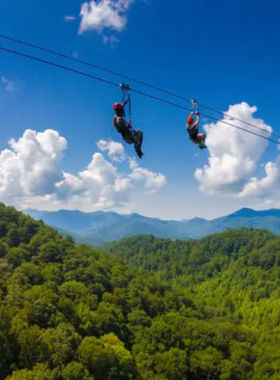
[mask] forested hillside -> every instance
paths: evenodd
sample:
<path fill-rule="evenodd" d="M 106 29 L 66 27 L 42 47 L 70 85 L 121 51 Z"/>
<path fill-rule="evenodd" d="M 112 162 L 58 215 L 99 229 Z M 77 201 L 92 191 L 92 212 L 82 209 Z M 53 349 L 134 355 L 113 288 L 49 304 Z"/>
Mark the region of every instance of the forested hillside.
<path fill-rule="evenodd" d="M 157 272 L 159 277 L 165 280 L 169 280 L 174 278 L 182 280 L 186 286 L 206 280 L 229 268 L 229 264 L 233 262 L 237 262 L 247 267 L 260 267 L 263 269 L 271 269 L 274 265 L 278 265 L 278 254 L 280 258 L 280 238 L 267 231 L 243 228 L 241 229 L 232 229 L 220 234 L 211 235 L 201 240 L 174 240 L 142 235 L 124 239 L 106 245 L 102 248 L 107 252 L 122 259 L 125 263 L 136 266 L 145 270 Z"/>
<path fill-rule="evenodd" d="M 164 271 L 168 272 L 167 263 L 173 261 L 174 275 L 171 279 L 161 273 L 168 281 L 159 280 L 156 274 L 122 264 L 119 259 L 83 245 L 75 246 L 71 238 L 64 238 L 52 229 L 10 208 L 0 204 L 0 380 L 100 380 L 143 379 L 170 380 L 187 379 L 197 380 L 222 379 L 275 380 L 280 378 L 279 328 L 280 314 L 278 287 L 279 278 L 278 257 L 279 240 L 267 233 L 246 231 L 213 237 L 201 242 L 187 243 L 184 249 L 182 243 L 161 240 L 157 243 L 152 237 L 141 238 L 148 252 L 155 248 L 157 266 L 161 262 Z M 181 273 L 176 271 L 175 261 L 185 249 L 189 250 L 184 264 L 183 260 L 179 263 Z M 163 248 L 170 253 L 162 261 L 160 252 Z M 136 237 L 134 253 L 141 246 Z M 185 268 L 194 263 L 191 271 Z M 146 255 L 147 262 L 153 257 Z"/>
<path fill-rule="evenodd" d="M 217 378 L 213 374 L 209 378 L 232 379 L 280 379 L 280 352 L 278 348 L 280 343 L 280 238 L 268 232 L 260 230 L 245 229 L 233 230 L 196 241 L 173 241 L 169 239 L 160 239 L 149 236 L 138 236 L 109 244 L 105 247 L 107 251 L 120 257 L 126 262 L 149 271 L 154 271 L 158 278 L 165 280 L 175 288 L 184 288 L 185 295 L 191 299 L 195 309 L 199 311 L 208 322 L 215 323 L 223 330 L 227 323 L 234 324 L 234 331 L 238 332 L 240 328 L 247 330 L 251 337 L 248 341 L 248 336 L 231 357 L 229 367 L 232 371 L 233 357 L 243 363 L 239 369 L 235 368 L 229 377 L 222 372 Z M 200 328 L 206 322 L 200 320 Z M 230 343 L 231 350 L 236 344 Z"/>

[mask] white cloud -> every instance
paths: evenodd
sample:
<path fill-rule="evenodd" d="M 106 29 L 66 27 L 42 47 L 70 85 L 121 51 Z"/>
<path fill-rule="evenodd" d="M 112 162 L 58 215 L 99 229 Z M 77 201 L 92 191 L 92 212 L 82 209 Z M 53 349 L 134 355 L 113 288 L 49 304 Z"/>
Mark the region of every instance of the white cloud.
<path fill-rule="evenodd" d="M 144 181 L 145 189 L 146 187 L 147 192 L 152 193 L 154 193 L 162 187 L 166 185 L 167 181 L 166 182 L 166 177 L 160 173 L 155 173 L 148 170 L 149 169 L 140 168 L 134 159 L 130 159 L 130 168 L 132 169 L 132 173 L 128 176 L 131 178 L 136 181 Z"/>
<path fill-rule="evenodd" d="M 75 199 L 77 196 L 81 197 L 88 202 L 88 205 L 94 205 L 94 209 L 106 209 L 115 206 L 122 206 L 129 200 L 128 197 L 134 187 L 131 183 L 130 179 L 124 178 L 118 173 L 117 168 L 107 161 L 101 153 L 95 153 L 92 158 L 92 160 L 85 170 L 81 172 L 76 176 L 70 174 L 64 173 L 64 179 L 60 182 L 56 184 L 57 190 L 55 196 L 63 200 Z"/>
<path fill-rule="evenodd" d="M 131 4 L 132 4 L 133 0 L 102 0 L 98 2 L 96 1 L 91 1 L 83 3 L 81 7 L 80 15 L 81 19 L 79 34 L 81 34 L 87 31 L 92 30 L 102 31 L 106 28 L 114 29 L 115 30 L 120 31 L 124 29 L 128 20 L 126 15 Z"/>
<path fill-rule="evenodd" d="M 56 198 L 59 199 L 64 200 L 69 198 L 74 195 L 80 195 L 84 193 L 84 185 L 82 180 L 74 175 L 67 173 L 63 173 L 63 179 L 55 184 L 56 190 Z"/>
<path fill-rule="evenodd" d="M 8 79 L 4 76 L 1 77 L 2 82 L 5 86 L 6 91 L 11 92 L 15 92 L 17 89 L 16 82 Z"/>
<path fill-rule="evenodd" d="M 67 22 L 71 22 L 77 19 L 76 18 L 76 17 L 68 15 L 66 15 L 65 17 L 64 15 L 64 20 Z"/>
<path fill-rule="evenodd" d="M 114 48 L 117 43 L 119 43 L 119 41 L 115 36 L 111 36 L 109 37 L 104 35 L 103 38 L 103 42 L 105 45 L 109 45 L 112 48 Z"/>
<path fill-rule="evenodd" d="M 102 151 L 107 151 L 110 158 L 115 161 L 123 161 L 125 158 L 125 154 L 124 149 L 122 144 L 117 142 L 111 141 L 100 140 L 97 144 L 98 148 Z"/>
<path fill-rule="evenodd" d="M 257 188 L 266 187 L 273 182 L 276 175 L 274 164 L 267 164 L 265 168 L 267 174 L 267 178 L 261 182 L 251 177 L 257 168 L 258 163 L 268 144 L 267 140 L 261 138 L 232 127 L 220 122 L 205 125 L 204 129 L 207 131 L 207 138 L 206 143 L 209 149 L 210 155 L 208 160 L 208 164 L 201 169 L 197 169 L 195 173 L 195 177 L 200 183 L 200 190 L 206 193 L 228 195 L 240 197 L 255 193 L 261 193 Z M 252 115 L 257 111 L 257 107 L 250 107 L 246 102 L 229 107 L 227 113 L 235 117 L 252 124 L 269 132 L 269 133 L 258 131 L 254 128 L 232 119 L 226 118 L 224 120 L 238 127 L 245 128 L 249 130 L 263 135 L 269 137 L 272 130 L 264 121 L 256 118 Z"/>
<path fill-rule="evenodd" d="M 43 133 L 37 133 L 31 130 L 26 130 L 21 138 L 16 142 L 13 138 L 9 143 L 11 149 L 2 151 L 0 155 L 0 196 L 5 197 L 19 197 L 25 195 L 42 195 L 53 192 L 55 188 L 55 183 L 62 178 L 60 164 L 63 150 L 68 146 L 66 140 L 55 131 L 51 130 L 47 130 Z"/>
<path fill-rule="evenodd" d="M 136 189 L 136 185 L 140 180 L 144 181 L 146 189 L 152 193 L 161 188 L 165 183 L 165 177 L 161 174 L 156 174 L 146 169 L 138 168 L 136 161 L 128 166 L 125 173 L 120 172 L 119 168 L 109 161 L 99 152 L 94 153 L 90 162 L 85 169 L 75 174 L 61 171 L 61 161 L 63 152 L 67 147 L 67 140 L 54 130 L 48 130 L 39 133 L 31 130 L 26 130 L 21 138 L 17 141 L 13 139 L 9 142 L 10 148 L 0 152 L 0 201 L 11 203 L 19 207 L 35 207 L 53 209 L 63 208 L 74 209 L 80 209 L 84 211 L 90 211 L 117 208 L 123 209 L 129 205 L 131 193 Z M 126 162 L 123 162 L 126 157 L 122 144 L 112 141 L 100 140 L 97 144 L 100 150 L 106 152 L 110 159 L 125 166 Z"/>
<path fill-rule="evenodd" d="M 252 178 L 249 181 L 244 187 L 243 191 L 239 195 L 240 197 L 253 196 L 259 196 L 264 197 L 273 194 L 275 190 L 279 189 L 280 179 L 280 156 L 278 156 L 274 164 L 272 161 L 267 163 L 264 168 L 266 176 L 262 179 Z"/>

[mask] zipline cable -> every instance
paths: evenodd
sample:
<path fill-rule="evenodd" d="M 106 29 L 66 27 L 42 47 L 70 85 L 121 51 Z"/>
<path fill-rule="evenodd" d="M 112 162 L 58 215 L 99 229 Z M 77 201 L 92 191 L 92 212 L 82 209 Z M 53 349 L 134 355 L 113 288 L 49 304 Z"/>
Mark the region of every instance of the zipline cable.
<path fill-rule="evenodd" d="M 227 125 L 231 126 L 235 128 L 246 132 L 256 136 L 260 137 L 269 141 L 278 144 L 276 145 L 280 145 L 280 141 L 275 140 L 265 136 L 261 135 L 249 130 L 235 125 L 228 122 L 203 113 L 199 111 L 199 114 L 208 118 Z M 137 90 L 131 90 L 138 94 L 154 99 L 158 101 L 163 102 L 178 108 L 191 111 L 191 109 L 187 107 L 179 105 L 179 104 L 171 102 L 167 100 L 148 94 L 145 93 Z M 264 130 L 267 132 L 269 131 Z"/>
<path fill-rule="evenodd" d="M 69 71 L 74 72 L 74 73 L 88 77 L 92 79 L 95 79 L 99 81 L 119 87 L 119 85 L 111 81 L 86 73 L 85 72 L 74 69 L 49 61 L 20 52 L 0 46 L 0 50 L 4 51 L 21 56 L 27 58 L 43 63 L 47 64 Z"/>
<path fill-rule="evenodd" d="M 112 74 L 126 79 L 145 86 L 156 90 L 185 101 L 192 102 L 192 100 L 186 97 L 153 85 L 147 83 L 128 76 L 103 67 L 68 55 L 40 46 L 9 36 L 0 33 L 0 38 L 2 38 L 11 41 L 43 51 L 72 61 Z M 236 120 L 254 128 L 262 131 L 266 133 L 270 133 L 273 136 L 280 138 L 280 134 L 274 132 L 270 132 L 263 128 L 257 126 L 253 124 L 228 114 L 206 105 L 198 101 L 197 104 L 204 108 L 212 111 L 229 118 Z"/>
<path fill-rule="evenodd" d="M 74 69 L 46 60 L 36 57 L 20 52 L 0 46 L 0 50 L 14 54 L 20 56 L 36 61 L 43 63 L 71 72 L 96 80 L 109 84 L 119 88 L 119 84 L 113 82 L 109 80 L 102 78 Z M 208 118 L 225 124 L 259 137 L 265 139 L 274 143 L 280 146 L 280 141 L 274 140 L 268 137 L 258 134 L 254 132 L 238 126 L 232 124 L 214 117 L 200 112 L 200 115 L 204 116 Z M 192 109 L 188 107 L 184 106 L 178 104 L 162 98 L 136 90 L 130 89 L 137 94 L 156 100 L 184 110 L 192 111 Z"/>

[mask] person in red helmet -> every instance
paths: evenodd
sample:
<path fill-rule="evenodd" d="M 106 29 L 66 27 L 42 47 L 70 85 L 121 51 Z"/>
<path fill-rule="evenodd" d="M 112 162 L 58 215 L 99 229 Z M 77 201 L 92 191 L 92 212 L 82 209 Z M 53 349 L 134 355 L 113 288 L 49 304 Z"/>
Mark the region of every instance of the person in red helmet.
<path fill-rule="evenodd" d="M 115 128 L 122 136 L 124 141 L 129 144 L 134 144 L 134 147 L 137 154 L 139 158 L 142 158 L 143 154 L 141 147 L 142 143 L 143 135 L 142 131 L 135 131 L 132 127 L 131 123 L 128 123 L 125 118 L 125 112 L 124 108 L 127 103 L 127 101 L 122 102 L 124 103 L 115 103 L 113 106 L 114 112 L 115 110 L 115 115 L 113 119 L 113 124 Z"/>
<path fill-rule="evenodd" d="M 205 144 L 204 144 L 206 137 L 207 136 L 203 133 L 199 133 L 199 128 L 198 128 L 200 120 L 199 113 L 198 111 L 194 112 L 191 112 L 190 116 L 187 119 L 187 123 L 186 128 L 189 134 L 190 138 L 191 141 L 196 144 L 199 144 L 199 148 L 202 149 L 206 148 Z M 196 122 L 193 117 L 194 113 L 197 117 L 197 118 Z"/>

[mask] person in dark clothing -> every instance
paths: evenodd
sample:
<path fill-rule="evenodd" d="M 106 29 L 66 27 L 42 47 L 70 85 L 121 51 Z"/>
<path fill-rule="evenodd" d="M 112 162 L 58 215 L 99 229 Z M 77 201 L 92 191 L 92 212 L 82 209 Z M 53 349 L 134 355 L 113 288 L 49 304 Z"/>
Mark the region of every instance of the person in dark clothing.
<path fill-rule="evenodd" d="M 190 138 L 191 141 L 196 144 L 199 144 L 199 148 L 202 149 L 206 148 L 205 142 L 206 136 L 207 135 L 203 133 L 199 133 L 199 128 L 198 128 L 200 120 L 199 114 L 198 110 L 197 112 L 191 112 L 190 116 L 188 117 L 187 122 L 186 128 L 189 134 Z M 197 117 L 197 118 L 196 122 L 193 117 L 194 113 Z"/>
<path fill-rule="evenodd" d="M 115 103 L 113 106 L 114 112 L 115 110 L 115 115 L 113 119 L 113 124 L 118 133 L 122 135 L 124 141 L 129 144 L 134 144 L 134 147 L 137 154 L 139 158 L 142 158 L 143 154 L 142 150 L 141 150 L 143 138 L 143 132 L 138 130 L 134 130 L 131 124 L 131 122 L 127 122 L 125 118 L 125 115 L 124 108 L 127 102 L 128 101 L 121 103 Z"/>

